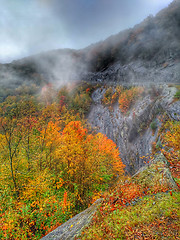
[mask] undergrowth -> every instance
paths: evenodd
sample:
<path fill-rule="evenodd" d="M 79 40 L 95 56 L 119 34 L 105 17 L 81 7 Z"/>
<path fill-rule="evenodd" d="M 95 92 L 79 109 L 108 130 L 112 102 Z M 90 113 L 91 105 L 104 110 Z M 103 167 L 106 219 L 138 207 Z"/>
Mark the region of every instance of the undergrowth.
<path fill-rule="evenodd" d="M 134 206 L 132 204 L 128 206 L 116 208 L 113 212 L 109 212 L 106 216 L 102 206 L 97 214 L 94 218 L 92 225 L 85 231 L 83 233 L 80 239 L 84 240 L 87 239 L 117 239 L 115 240 L 129 239 L 179 239 L 178 232 L 179 228 L 178 224 L 178 220 L 180 216 L 178 204 L 180 200 L 180 193 L 175 192 L 171 193 L 161 193 L 154 195 L 150 195 L 143 197 L 138 200 Z"/>
<path fill-rule="evenodd" d="M 97 239 L 101 240 L 108 239 L 114 239 L 118 240 L 129 239 L 127 240 L 136 239 L 146 240 L 160 239 L 180 239 L 179 233 L 180 231 L 179 221 L 180 213 L 179 209 L 180 197 L 180 193 L 177 186 L 177 191 L 171 189 L 163 180 L 163 166 L 165 163 L 161 162 L 162 167 L 158 163 L 152 164 L 150 163 L 142 175 L 141 173 L 133 178 L 126 178 L 120 181 L 115 188 L 104 196 L 104 200 L 94 217 L 90 226 L 84 230 L 82 234 L 77 238 L 82 240 L 89 239 Z M 154 152 L 165 156 L 167 160 L 167 165 L 177 185 L 179 187 L 179 177 L 180 169 L 179 165 L 180 153 L 179 139 L 180 133 L 180 125 L 178 121 L 173 121 L 166 116 L 161 117 L 162 124 L 158 134 L 159 147 Z"/>

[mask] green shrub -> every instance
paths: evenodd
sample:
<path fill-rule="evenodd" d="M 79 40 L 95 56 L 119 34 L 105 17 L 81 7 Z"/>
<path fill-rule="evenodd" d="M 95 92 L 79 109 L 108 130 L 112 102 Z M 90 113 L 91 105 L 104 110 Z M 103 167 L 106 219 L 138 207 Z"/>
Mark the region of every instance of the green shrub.
<path fill-rule="evenodd" d="M 150 125 L 150 126 L 152 130 L 156 130 L 157 128 L 157 122 L 154 120 Z"/>
<path fill-rule="evenodd" d="M 178 90 L 174 96 L 174 98 L 179 100 L 180 98 L 180 90 Z"/>

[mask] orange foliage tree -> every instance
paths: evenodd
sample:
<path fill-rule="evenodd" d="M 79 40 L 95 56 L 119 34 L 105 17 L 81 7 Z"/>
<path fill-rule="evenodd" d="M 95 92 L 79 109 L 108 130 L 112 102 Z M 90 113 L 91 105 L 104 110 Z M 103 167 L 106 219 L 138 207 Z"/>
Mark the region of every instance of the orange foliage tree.
<path fill-rule="evenodd" d="M 165 148 L 161 150 L 171 164 L 171 169 L 173 176 L 179 178 L 180 170 L 180 165 L 179 161 L 180 157 L 180 123 L 176 121 L 167 121 L 164 127 L 165 127 L 166 131 L 163 136 L 162 138 L 162 142 L 163 142 Z"/>
<path fill-rule="evenodd" d="M 56 142 L 56 148 L 53 156 L 56 163 L 59 162 L 57 167 L 61 174 L 61 175 L 69 189 L 74 192 L 76 188 L 77 197 L 80 201 L 91 192 L 97 190 L 97 185 L 109 183 L 115 176 L 123 173 L 123 165 L 120 158 L 118 149 L 113 141 L 109 139 L 105 136 L 99 133 L 95 135 L 89 134 L 87 129 L 83 127 L 81 121 L 73 121 L 68 123 L 64 129 L 61 134 L 57 129 L 53 123 L 50 123 L 50 127 L 47 128 L 47 136 L 50 135 L 47 139 L 46 146 L 50 146 L 52 139 L 57 139 L 52 142 Z"/>
<path fill-rule="evenodd" d="M 120 110 L 124 113 L 126 113 L 138 97 L 140 97 L 144 90 L 143 87 L 132 87 L 134 88 L 127 89 L 121 92 L 120 96 L 119 97 L 119 106 Z"/>
<path fill-rule="evenodd" d="M 84 127 L 83 120 L 79 121 L 80 115 L 76 114 L 71 110 L 67 109 L 66 105 L 59 106 L 58 103 L 49 104 L 44 106 L 38 102 L 34 102 L 33 98 L 27 97 L 22 99 L 19 97 L 10 97 L 0 104 L 0 218 L 0 239 L 38 239 L 50 231 L 54 227 L 59 225 L 75 214 L 81 207 L 85 208 L 101 191 L 106 189 L 113 179 L 122 174 L 124 166 L 121 161 L 118 149 L 114 143 L 105 136 L 99 133 L 95 134 L 89 133 L 88 129 Z"/>

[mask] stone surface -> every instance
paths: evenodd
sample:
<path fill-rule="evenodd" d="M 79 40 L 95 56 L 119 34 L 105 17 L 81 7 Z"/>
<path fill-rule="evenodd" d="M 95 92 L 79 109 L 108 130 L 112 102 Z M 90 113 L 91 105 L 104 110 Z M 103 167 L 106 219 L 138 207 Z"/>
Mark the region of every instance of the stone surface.
<path fill-rule="evenodd" d="M 107 137 L 113 140 L 119 148 L 121 155 L 120 155 L 124 164 L 126 165 L 126 169 L 129 173 L 133 174 L 140 168 L 149 160 L 148 157 L 151 153 L 152 147 L 152 142 L 155 142 L 158 133 L 158 129 L 161 125 L 158 119 L 158 115 L 165 111 L 176 120 L 179 118 L 180 106 L 178 102 L 172 104 L 173 98 L 176 91 L 176 87 L 169 87 L 164 84 L 162 86 L 158 86 L 159 90 L 159 96 L 153 100 L 149 94 L 145 95 L 142 99 L 139 99 L 126 115 L 122 114 L 119 108 L 118 103 L 114 104 L 112 109 L 109 109 L 109 107 L 102 104 L 102 99 L 105 92 L 105 87 L 98 88 L 93 92 L 92 97 L 93 102 L 89 114 L 87 118 L 89 123 L 98 131 L 102 133 L 107 135 Z M 153 132 L 150 126 L 152 121 L 155 121 L 157 125 L 157 129 Z"/>
<path fill-rule="evenodd" d="M 163 68 L 163 64 L 158 64 L 151 61 L 150 62 L 146 62 L 141 60 L 137 60 L 132 62 L 125 65 L 123 65 L 119 62 L 117 62 L 105 70 L 105 71 L 94 73 L 89 72 L 83 75 L 82 78 L 86 81 L 90 82 L 99 83 L 122 84 L 129 85 L 136 84 L 134 85 L 141 84 L 150 85 L 154 83 L 154 84 L 177 83 L 179 83 L 180 75 L 180 60 L 175 63 L 170 59 L 166 59 L 167 63 L 167 66 Z"/>
<path fill-rule="evenodd" d="M 85 210 L 72 218 L 57 228 L 53 231 L 49 233 L 49 234 L 42 238 L 42 240 L 70 240 L 75 238 L 75 236 L 79 235 L 83 229 L 85 227 L 89 224 L 92 218 L 94 213 L 95 213 L 97 208 L 100 204 L 102 201 L 102 199 L 98 199 L 95 203 Z"/>
<path fill-rule="evenodd" d="M 137 173 L 133 176 L 133 178 L 136 182 L 142 186 L 152 188 L 150 187 L 158 186 L 162 186 L 168 188 L 166 189 L 171 189 L 178 190 L 178 187 L 175 182 L 173 178 L 169 169 L 167 160 L 163 154 L 162 153 L 155 156 L 151 163 L 139 169 Z"/>
<path fill-rule="evenodd" d="M 176 102 L 171 105 L 170 106 L 168 110 L 167 111 L 168 114 L 170 118 L 176 121 L 180 121 L 180 101 L 178 101 Z"/>
<path fill-rule="evenodd" d="M 138 102 L 136 104 L 131 110 L 128 115 L 123 115 L 121 112 L 117 103 L 114 105 L 112 110 L 102 104 L 101 100 L 105 91 L 103 88 L 96 90 L 92 95 L 93 102 L 88 118 L 89 123 L 93 126 L 96 130 L 105 134 L 116 143 L 120 150 L 122 160 L 126 166 L 126 170 L 129 172 L 134 172 L 143 166 L 143 162 L 140 157 L 150 154 L 151 150 L 151 145 L 150 143 L 154 141 L 156 137 L 156 132 L 153 136 L 151 128 L 146 128 L 152 120 L 155 112 L 159 105 L 154 103 L 150 98 L 150 96 L 146 96 Z"/>

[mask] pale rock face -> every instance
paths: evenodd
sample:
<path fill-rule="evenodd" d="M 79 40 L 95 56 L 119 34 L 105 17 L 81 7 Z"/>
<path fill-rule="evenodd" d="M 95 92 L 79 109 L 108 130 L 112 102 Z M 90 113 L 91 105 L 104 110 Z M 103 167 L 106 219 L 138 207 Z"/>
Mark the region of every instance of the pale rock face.
<path fill-rule="evenodd" d="M 168 65 L 164 66 L 163 65 L 164 59 L 162 59 L 162 63 L 153 63 L 152 61 L 146 62 L 148 61 L 136 60 L 134 61 L 125 65 L 123 65 L 119 62 L 115 63 L 104 71 L 102 72 L 93 73 L 89 72 L 83 75 L 82 79 L 86 81 L 96 83 L 115 84 L 119 84 L 130 85 L 134 84 L 135 85 L 139 84 L 144 85 L 158 84 L 173 83 L 179 83 L 180 79 L 180 61 L 176 62 L 176 63 L 170 58 L 166 60 Z"/>
<path fill-rule="evenodd" d="M 177 90 L 173 87 L 169 87 L 166 85 L 162 85 L 164 86 L 159 86 L 160 95 L 156 100 L 152 100 L 149 95 L 144 96 L 141 100 L 137 101 L 134 106 L 130 110 L 128 115 L 123 115 L 118 107 L 118 103 L 114 104 L 112 111 L 106 106 L 101 103 L 101 101 L 105 92 L 105 88 L 103 87 L 97 89 L 93 92 L 92 97 L 93 103 L 91 109 L 87 118 L 89 123 L 98 131 L 106 135 L 115 142 L 120 151 L 120 155 L 124 164 L 126 165 L 126 169 L 129 173 L 133 174 L 146 163 L 149 159 L 149 155 L 151 154 L 152 144 L 156 139 L 158 131 L 158 128 L 161 124 L 158 119 L 157 116 L 163 112 L 166 111 L 172 119 L 179 119 L 179 114 L 180 108 L 178 102 L 171 104 L 174 95 Z M 153 135 L 150 123 L 155 120 L 157 124 L 157 129 Z"/>

